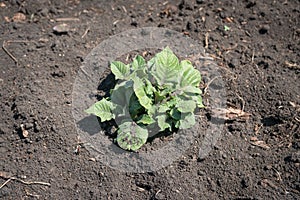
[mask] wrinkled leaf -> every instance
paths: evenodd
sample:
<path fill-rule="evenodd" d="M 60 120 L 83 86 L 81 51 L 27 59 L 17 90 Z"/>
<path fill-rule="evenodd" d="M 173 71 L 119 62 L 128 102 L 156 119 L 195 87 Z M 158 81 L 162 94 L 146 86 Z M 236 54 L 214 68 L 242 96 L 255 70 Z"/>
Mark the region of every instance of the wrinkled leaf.
<path fill-rule="evenodd" d="M 135 151 L 139 149 L 142 145 L 146 143 L 148 137 L 148 133 L 147 129 L 141 127 L 136 124 L 137 123 L 131 122 L 123 122 L 119 127 L 117 139 L 117 142 L 118 144 L 122 149 Z"/>
<path fill-rule="evenodd" d="M 102 100 L 97 102 L 91 106 L 91 107 L 84 111 L 86 112 L 86 113 L 95 115 L 101 118 L 101 122 L 110 120 L 114 118 L 115 117 L 112 111 L 114 108 L 115 107 L 112 102 L 107 101 L 106 99 L 102 99 Z"/>
<path fill-rule="evenodd" d="M 156 121 L 151 117 L 149 115 L 143 114 L 141 118 L 141 120 L 140 118 L 137 122 L 138 124 L 141 123 L 147 125 L 149 125 L 155 123 Z"/>
<path fill-rule="evenodd" d="M 162 114 L 164 115 L 160 115 L 156 117 L 157 119 L 158 125 L 160 129 L 160 131 L 163 131 L 167 129 L 171 130 L 171 125 L 169 121 L 168 122 L 168 118 L 166 114 Z"/>
<path fill-rule="evenodd" d="M 186 129 L 190 128 L 195 125 L 195 117 L 193 113 L 185 113 L 181 115 L 180 125 L 179 128 L 182 129 Z"/>
<path fill-rule="evenodd" d="M 133 83 L 132 81 L 127 81 L 116 85 L 114 89 L 111 92 L 111 102 L 117 105 L 117 109 L 115 111 L 116 114 L 125 115 L 126 112 L 128 112 L 130 103 L 130 100 L 132 96 L 133 94 L 134 96 Z"/>
<path fill-rule="evenodd" d="M 204 108 L 205 106 L 203 104 L 202 96 L 200 95 L 191 95 L 191 97 L 196 103 L 198 108 Z"/>
<path fill-rule="evenodd" d="M 194 68 L 190 61 L 186 60 L 185 60 L 180 63 L 182 70 L 181 76 L 180 79 L 180 86 L 181 88 L 187 86 L 191 86 L 198 87 L 200 83 L 201 79 L 201 75 L 199 71 L 196 69 L 194 69 Z"/>
<path fill-rule="evenodd" d="M 170 112 L 170 116 L 177 121 L 181 119 L 181 112 L 180 112 L 175 108 L 173 108 Z"/>
<path fill-rule="evenodd" d="M 113 74 L 114 74 L 116 79 L 126 80 L 130 73 L 130 69 L 129 65 L 125 65 L 125 64 L 119 61 L 115 61 L 111 63 L 111 70 Z"/>
<path fill-rule="evenodd" d="M 135 57 L 132 63 L 132 68 L 133 70 L 142 69 L 140 68 L 144 69 L 146 64 L 145 59 L 141 56 L 139 55 Z"/>
<path fill-rule="evenodd" d="M 152 84 L 149 80 L 145 79 L 145 85 L 146 83 L 145 90 L 146 94 L 152 96 L 155 91 L 156 93 L 156 89 L 152 86 Z"/>
<path fill-rule="evenodd" d="M 180 100 L 181 99 L 177 96 L 173 96 L 170 100 L 166 102 L 167 106 L 170 108 L 172 108 L 177 105 Z"/>
<path fill-rule="evenodd" d="M 156 113 L 157 109 L 157 106 L 156 105 L 152 105 L 152 107 L 147 110 L 147 114 L 152 117 L 154 117 L 152 116 Z"/>
<path fill-rule="evenodd" d="M 133 88 L 136 95 L 140 103 L 144 108 L 149 109 L 150 109 L 152 105 L 152 101 L 147 95 L 145 91 L 145 85 L 141 79 L 137 78 L 136 78 L 132 81 L 134 81 Z"/>
<path fill-rule="evenodd" d="M 188 100 L 184 101 L 179 101 L 177 105 L 178 112 L 179 110 L 181 113 L 185 113 L 194 112 L 194 111 L 196 107 L 196 105 L 195 101 L 191 100 Z"/>
<path fill-rule="evenodd" d="M 201 88 L 200 90 L 198 87 L 192 86 L 186 86 L 179 89 L 184 93 L 188 95 L 193 94 L 202 94 Z"/>
<path fill-rule="evenodd" d="M 147 66 L 145 61 L 144 58 L 138 55 L 133 61 L 132 65 L 131 66 L 133 71 L 131 75 L 129 76 L 132 78 L 133 78 L 137 77 L 141 79 L 143 78 L 147 78 L 148 77 Z"/>
<path fill-rule="evenodd" d="M 158 107 L 158 113 L 165 113 L 170 110 L 169 105 L 168 107 L 167 103 L 163 103 L 165 104 L 160 104 Z"/>
<path fill-rule="evenodd" d="M 179 128 L 180 126 L 180 121 L 176 121 L 175 124 L 175 128 Z"/>
<path fill-rule="evenodd" d="M 167 47 L 161 52 L 157 54 L 156 54 L 154 62 L 153 70 L 151 71 L 153 76 L 158 84 L 159 85 L 161 86 L 166 85 L 170 86 L 171 85 L 178 82 L 178 73 L 179 73 L 181 69 L 181 65 L 179 65 L 179 63 L 178 59 L 174 53 Z"/>
<path fill-rule="evenodd" d="M 129 111 L 132 118 L 136 118 L 137 115 L 140 114 L 141 110 L 143 110 L 143 108 L 135 94 L 134 93 L 130 99 L 129 107 Z"/>

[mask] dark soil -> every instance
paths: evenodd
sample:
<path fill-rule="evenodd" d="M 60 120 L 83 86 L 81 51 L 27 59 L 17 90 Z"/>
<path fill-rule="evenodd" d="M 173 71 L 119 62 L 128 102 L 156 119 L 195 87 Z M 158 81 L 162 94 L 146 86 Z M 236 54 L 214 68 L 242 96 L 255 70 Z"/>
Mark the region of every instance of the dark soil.
<path fill-rule="evenodd" d="M 149 1 L 132 0 L 122 1 L 95 1 L 73 0 L 60 1 L 48 0 L 0 0 L 0 41 L 3 47 L 0 53 L 0 82 L 1 114 L 0 119 L 1 185 L 8 181 L 0 190 L 0 199 L 245 199 L 300 199 L 300 76 L 300 24 L 300 4 L 298 0 L 281 1 L 229 0 L 219 1 L 207 0 L 161 1 L 157 0 Z M 168 28 L 180 32 L 202 42 L 207 52 L 224 70 L 223 78 L 226 82 L 227 105 L 241 109 L 244 103 L 244 111 L 251 114 L 250 119 L 243 121 L 232 120 L 226 123 L 222 136 L 208 156 L 203 159 L 197 159 L 199 149 L 198 144 L 201 138 L 196 139 L 193 145 L 171 165 L 158 171 L 147 173 L 125 173 L 114 170 L 96 161 L 84 147 L 80 148 L 79 142 L 71 111 L 72 107 L 72 87 L 78 70 L 87 54 L 102 41 L 112 35 L 131 29 L 151 26 Z M 53 27 L 62 23 L 68 24 L 68 29 L 58 33 L 53 31 Z M 42 181 L 52 185 L 27 184 L 31 181 Z M 20 124 L 28 131 L 28 137 L 24 137 Z M 59 18 L 74 18 L 60 23 Z M 208 34 L 208 44 L 204 41 Z"/>

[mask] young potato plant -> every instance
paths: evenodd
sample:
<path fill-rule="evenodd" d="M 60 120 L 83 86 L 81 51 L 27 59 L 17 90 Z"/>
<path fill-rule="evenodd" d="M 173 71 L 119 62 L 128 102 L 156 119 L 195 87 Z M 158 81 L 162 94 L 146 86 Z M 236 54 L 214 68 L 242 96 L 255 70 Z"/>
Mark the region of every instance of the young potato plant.
<path fill-rule="evenodd" d="M 192 127 L 195 123 L 195 119 L 194 112 L 196 107 L 203 108 L 201 93 L 199 86 L 201 79 L 200 72 L 194 68 L 190 61 L 184 60 L 180 62 L 176 56 L 169 47 L 167 47 L 158 53 L 150 60 L 147 63 L 144 58 L 138 55 L 134 59 L 132 63 L 127 65 L 121 62 L 117 61 L 111 63 L 111 70 L 118 82 L 113 90 L 111 90 L 111 94 L 109 98 L 104 98 L 93 105 L 84 112 L 98 116 L 102 122 L 114 119 L 119 119 L 120 123 L 118 128 L 116 141 L 122 149 L 136 151 L 146 142 L 149 135 L 149 131 L 154 129 L 154 127 L 158 127 L 158 132 L 167 130 L 172 131 L 176 129 L 186 129 Z"/>

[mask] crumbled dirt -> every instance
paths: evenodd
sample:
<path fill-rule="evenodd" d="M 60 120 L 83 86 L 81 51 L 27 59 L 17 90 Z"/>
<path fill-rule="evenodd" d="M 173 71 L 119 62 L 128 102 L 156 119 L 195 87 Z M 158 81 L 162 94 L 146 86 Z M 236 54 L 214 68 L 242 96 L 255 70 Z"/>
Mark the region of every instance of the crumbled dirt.
<path fill-rule="evenodd" d="M 298 0 L 281 1 L 229 0 L 220 1 L 206 0 L 145 1 L 137 0 L 118 1 L 50 0 L 1 0 L 0 5 L 0 42 L 3 48 L 0 52 L 0 82 L 1 114 L 0 118 L 1 180 L 0 185 L 9 180 L 0 190 L 0 199 L 193 199 L 300 199 L 299 157 L 300 147 L 300 58 L 300 31 L 299 27 L 300 5 Z M 208 156 L 203 159 L 197 159 L 201 138 L 197 138 L 189 150 L 171 165 L 158 171 L 150 173 L 123 173 L 112 169 L 96 161 L 85 148 L 79 148 L 78 139 L 71 112 L 72 102 L 72 87 L 78 70 L 87 54 L 102 41 L 113 35 L 132 28 L 151 27 L 165 27 L 180 32 L 203 42 L 206 51 L 224 70 L 223 78 L 226 82 L 227 96 L 227 104 L 251 114 L 250 119 L 243 121 L 227 121 L 222 136 Z M 52 185 L 27 184 L 31 181 L 41 181 Z M 59 29 L 53 31 L 53 26 L 62 25 Z M 12 176 L 25 182 L 8 179 Z M 28 131 L 25 138 L 23 130 Z"/>

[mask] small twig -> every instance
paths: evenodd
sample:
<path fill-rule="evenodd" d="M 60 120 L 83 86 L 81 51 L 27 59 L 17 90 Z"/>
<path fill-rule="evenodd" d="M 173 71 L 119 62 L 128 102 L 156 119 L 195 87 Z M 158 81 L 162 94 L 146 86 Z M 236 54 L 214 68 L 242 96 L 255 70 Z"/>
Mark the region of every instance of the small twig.
<path fill-rule="evenodd" d="M 164 6 L 168 4 L 170 2 L 166 1 L 162 4 Z"/>
<path fill-rule="evenodd" d="M 90 75 L 81 67 L 79 68 L 88 78 L 92 79 Z"/>
<path fill-rule="evenodd" d="M 214 59 L 214 58 L 206 56 L 208 57 L 205 57 L 201 56 L 200 55 L 199 60 L 209 60 L 213 61 Z"/>
<path fill-rule="evenodd" d="M 27 185 L 37 184 L 42 185 L 51 186 L 51 184 L 49 183 L 37 181 L 27 181 L 29 182 L 25 181 L 24 181 L 20 179 L 14 177 L 10 177 L 11 180 L 15 180 Z"/>
<path fill-rule="evenodd" d="M 1 190 L 6 184 L 12 180 L 10 177 L 9 179 L 4 182 L 0 187 Z"/>
<path fill-rule="evenodd" d="M 208 31 L 205 35 L 205 49 L 207 49 L 209 44 L 208 37 L 209 39 L 209 35 Z"/>
<path fill-rule="evenodd" d="M 7 42 L 4 41 L 2 47 L 2 48 L 7 55 L 13 60 L 14 60 L 15 64 L 18 64 L 18 60 L 9 52 L 5 46 Z"/>
<path fill-rule="evenodd" d="M 2 174 L 0 174 L 2 178 L 6 178 L 9 179 L 5 181 L 0 187 L 1 190 L 6 184 L 12 180 L 15 180 L 27 185 L 37 184 L 42 185 L 51 186 L 51 184 L 49 183 L 37 181 L 24 181 L 15 177 L 11 176 L 13 177 L 8 177 Z"/>
<path fill-rule="evenodd" d="M 282 182 L 282 179 L 280 173 L 273 167 L 271 168 L 277 173 L 278 179 L 277 178 L 278 181 Z"/>
<path fill-rule="evenodd" d="M 212 82 L 216 79 L 221 77 L 222 76 L 217 76 L 215 77 L 209 81 L 204 89 L 204 96 L 207 92 L 207 90 L 210 85 L 211 83 L 212 85 Z"/>
<path fill-rule="evenodd" d="M 86 36 L 90 29 L 90 27 L 88 27 L 85 31 L 83 35 L 80 37 L 83 38 Z"/>
<path fill-rule="evenodd" d="M 255 132 L 255 135 L 257 135 L 263 126 L 263 124 L 261 124 L 257 129 Z"/>
<path fill-rule="evenodd" d="M 243 98 L 237 94 L 236 94 L 238 97 L 242 102 L 242 109 L 240 110 L 244 111 L 245 102 Z"/>
<path fill-rule="evenodd" d="M 251 60 L 251 64 L 252 63 L 254 62 L 255 50 L 253 49 Z"/>
<path fill-rule="evenodd" d="M 128 62 L 130 57 L 130 55 L 129 53 L 126 57 L 125 61 Z"/>
<path fill-rule="evenodd" d="M 29 196 L 39 198 L 40 196 L 41 195 L 33 194 L 29 192 L 25 189 L 26 195 Z"/>
<path fill-rule="evenodd" d="M 13 43 L 26 43 L 33 42 L 35 41 L 21 40 L 17 40 L 13 41 L 7 40 L 9 41 L 4 41 L 2 45 L 2 48 L 5 53 L 13 60 L 16 62 L 14 63 L 18 65 L 18 61 L 14 56 L 12 53 L 10 53 L 6 47 L 6 44 Z"/>
<path fill-rule="evenodd" d="M 291 63 L 287 61 L 285 61 L 285 65 L 290 68 L 293 69 L 293 68 L 296 69 L 300 69 L 300 66 L 295 63 Z"/>
<path fill-rule="evenodd" d="M 226 48 L 223 47 L 223 50 L 226 51 L 230 51 L 238 47 L 238 44 L 234 44 L 233 46 Z"/>
<path fill-rule="evenodd" d="M 113 22 L 114 27 L 120 20 L 117 20 Z"/>
<path fill-rule="evenodd" d="M 125 7 L 126 6 L 122 6 L 122 10 L 123 9 L 126 14 L 127 12 L 127 11 Z"/>
<path fill-rule="evenodd" d="M 54 20 L 58 22 L 72 21 L 78 21 L 81 19 L 77 18 L 58 18 Z"/>
<path fill-rule="evenodd" d="M 154 198 L 158 197 L 156 196 L 162 191 L 160 189 L 155 193 Z"/>

